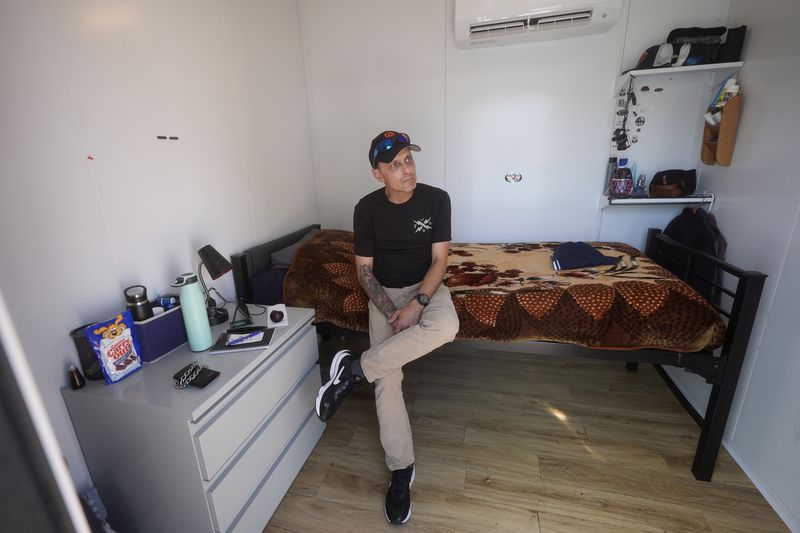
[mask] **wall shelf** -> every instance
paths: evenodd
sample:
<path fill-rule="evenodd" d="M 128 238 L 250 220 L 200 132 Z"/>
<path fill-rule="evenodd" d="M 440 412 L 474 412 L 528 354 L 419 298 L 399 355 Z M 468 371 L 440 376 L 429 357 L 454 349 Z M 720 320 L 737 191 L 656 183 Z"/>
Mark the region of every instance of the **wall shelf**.
<path fill-rule="evenodd" d="M 707 127 L 703 117 L 714 89 L 727 78 L 741 70 L 744 65 L 743 61 L 635 70 L 626 71 L 616 79 L 614 96 L 616 104 L 612 130 L 611 157 L 628 159 L 628 165 L 636 164 L 637 169 L 634 181 L 642 174 L 650 178 L 663 169 L 696 169 L 700 163 L 729 165 L 733 150 L 741 98 L 731 99 L 723 112 L 724 127 Z M 713 205 L 714 194 L 704 193 L 685 197 L 671 198 L 633 197 L 614 198 L 607 195 L 602 197 L 600 208 L 622 205 L 657 206 Z M 605 187 L 606 194 L 610 191 L 610 181 L 607 173 Z"/>
<path fill-rule="evenodd" d="M 630 197 L 626 198 L 617 198 L 606 196 L 603 198 L 608 201 L 605 207 L 615 205 L 682 205 L 705 204 L 712 204 L 714 201 L 714 195 L 711 193 L 705 193 L 707 194 L 682 197 L 668 198 L 643 197 L 639 198 Z"/>
<path fill-rule="evenodd" d="M 707 165 L 719 164 L 726 167 L 731 165 L 742 102 L 742 94 L 737 94 L 728 101 L 722 109 L 722 119 L 719 125 L 712 126 L 707 123 L 704 124 L 701 151 L 701 161 Z"/>
<path fill-rule="evenodd" d="M 745 63 L 739 60 L 739 62 L 719 63 L 699 65 L 673 67 L 632 70 L 622 75 L 627 75 L 636 78 L 640 78 L 650 76 L 656 76 L 676 74 L 701 73 L 713 72 L 723 74 L 731 74 L 739 70 Z"/>

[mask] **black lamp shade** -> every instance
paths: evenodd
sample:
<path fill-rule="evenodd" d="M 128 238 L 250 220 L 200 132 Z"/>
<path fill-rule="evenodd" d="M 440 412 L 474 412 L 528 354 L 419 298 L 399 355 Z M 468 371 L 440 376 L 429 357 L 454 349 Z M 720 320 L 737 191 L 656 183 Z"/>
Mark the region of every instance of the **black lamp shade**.
<path fill-rule="evenodd" d="M 206 268 L 211 278 L 215 280 L 231 270 L 232 270 L 232 264 L 214 248 L 209 243 L 198 250 L 198 254 L 203 264 Z"/>

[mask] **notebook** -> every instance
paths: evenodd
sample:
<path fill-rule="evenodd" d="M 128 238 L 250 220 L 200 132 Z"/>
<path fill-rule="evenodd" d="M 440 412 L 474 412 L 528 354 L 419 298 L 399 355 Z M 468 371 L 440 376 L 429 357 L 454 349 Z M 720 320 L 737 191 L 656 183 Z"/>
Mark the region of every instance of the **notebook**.
<path fill-rule="evenodd" d="M 248 331 L 240 332 L 223 332 L 209 351 L 209 354 L 221 354 L 245 351 L 260 350 L 268 349 L 274 330 L 263 328 L 255 328 Z"/>

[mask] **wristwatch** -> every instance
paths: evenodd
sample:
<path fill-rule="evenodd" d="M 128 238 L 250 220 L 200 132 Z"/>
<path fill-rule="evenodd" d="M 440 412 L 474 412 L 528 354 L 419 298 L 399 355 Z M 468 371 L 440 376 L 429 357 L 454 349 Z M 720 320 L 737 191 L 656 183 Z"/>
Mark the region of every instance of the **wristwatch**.
<path fill-rule="evenodd" d="M 420 293 L 415 296 L 415 298 L 419 304 L 420 303 L 423 307 L 427 306 L 430 302 L 430 297 L 424 293 Z"/>

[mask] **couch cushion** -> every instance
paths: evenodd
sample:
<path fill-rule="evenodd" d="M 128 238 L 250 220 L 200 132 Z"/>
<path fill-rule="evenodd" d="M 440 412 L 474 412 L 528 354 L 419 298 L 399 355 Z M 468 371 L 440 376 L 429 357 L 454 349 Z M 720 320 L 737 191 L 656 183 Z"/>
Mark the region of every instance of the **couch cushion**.
<path fill-rule="evenodd" d="M 289 268 L 300 246 L 315 235 L 320 232 L 320 229 L 314 228 L 307 233 L 298 241 L 286 247 L 276 251 L 270 254 L 271 264 L 273 268 Z"/>
<path fill-rule="evenodd" d="M 267 305 L 272 305 L 283 302 L 283 281 L 288 269 L 284 268 L 274 268 L 255 275 L 252 279 L 253 298 L 252 303 Z"/>

